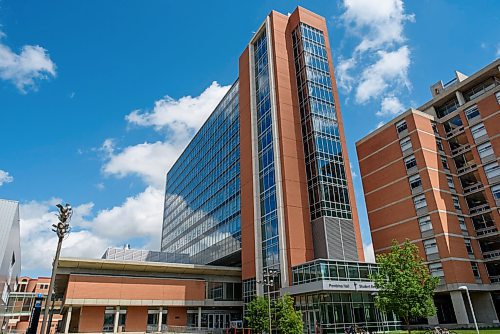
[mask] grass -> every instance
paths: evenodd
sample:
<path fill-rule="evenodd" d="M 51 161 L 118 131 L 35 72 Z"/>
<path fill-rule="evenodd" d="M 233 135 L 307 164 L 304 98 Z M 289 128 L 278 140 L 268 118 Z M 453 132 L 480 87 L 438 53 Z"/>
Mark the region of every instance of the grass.
<path fill-rule="evenodd" d="M 451 331 L 453 331 L 457 333 L 458 334 L 476 334 L 476 331 L 473 329 L 451 329 Z M 494 328 L 492 329 L 480 329 L 480 334 L 500 334 L 500 328 Z M 421 334 L 425 333 L 425 330 L 412 330 L 412 334 Z M 407 333 L 407 331 L 400 331 L 396 333 Z"/>

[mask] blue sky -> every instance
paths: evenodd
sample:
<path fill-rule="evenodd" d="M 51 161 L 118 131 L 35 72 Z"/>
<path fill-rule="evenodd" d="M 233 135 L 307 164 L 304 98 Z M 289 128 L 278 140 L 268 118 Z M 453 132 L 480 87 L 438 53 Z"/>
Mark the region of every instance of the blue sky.
<path fill-rule="evenodd" d="M 108 245 L 119 246 L 128 241 L 134 247 L 158 247 L 161 228 L 163 176 L 186 143 L 237 77 L 238 57 L 267 13 L 273 9 L 287 14 L 299 4 L 327 18 L 334 61 L 340 88 L 341 103 L 365 245 L 370 245 L 370 239 L 354 143 L 382 123 L 410 107 L 418 107 L 430 98 L 429 86 L 438 80 L 449 81 L 455 69 L 467 74 L 476 71 L 500 56 L 500 40 L 498 35 L 500 3 L 496 1 L 415 1 L 387 0 L 376 2 L 366 0 L 277 2 L 273 1 L 97 1 L 55 0 L 51 2 L 2 0 L 0 4 L 0 178 L 0 198 L 19 200 L 21 204 L 23 255 L 23 274 L 47 274 L 56 240 L 49 227 L 54 218 L 53 205 L 59 201 L 70 201 L 76 209 L 73 221 L 74 230 L 65 243 L 64 254 L 75 256 L 100 256 Z"/>

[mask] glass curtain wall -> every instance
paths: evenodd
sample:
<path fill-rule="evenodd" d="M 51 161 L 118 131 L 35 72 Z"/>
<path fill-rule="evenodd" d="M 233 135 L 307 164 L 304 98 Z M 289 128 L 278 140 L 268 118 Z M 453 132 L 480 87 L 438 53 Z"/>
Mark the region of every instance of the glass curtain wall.
<path fill-rule="evenodd" d="M 240 202 L 240 179 L 238 81 L 231 88 L 184 151 L 167 175 L 162 241 L 162 252 L 189 254 L 191 263 L 208 264 L 236 253 L 241 249 Z"/>
<path fill-rule="evenodd" d="M 254 53 L 253 53 L 255 68 L 255 87 L 256 103 L 258 138 L 258 158 L 260 205 L 260 210 L 262 245 L 263 271 L 272 269 L 279 270 L 279 242 L 277 208 L 276 181 L 276 163 L 274 160 L 275 149 L 273 139 L 271 97 L 270 84 L 270 76 L 268 47 L 268 35 L 265 29 L 253 44 Z M 279 278 L 276 278 L 274 288 L 264 287 L 264 292 L 278 290 L 279 284 Z"/>
<path fill-rule="evenodd" d="M 324 216 L 351 219 L 352 217 L 339 132 L 326 49 L 323 32 L 302 23 L 292 34 L 295 65 L 301 117 L 304 148 L 309 194 L 310 211 L 312 220 Z"/>

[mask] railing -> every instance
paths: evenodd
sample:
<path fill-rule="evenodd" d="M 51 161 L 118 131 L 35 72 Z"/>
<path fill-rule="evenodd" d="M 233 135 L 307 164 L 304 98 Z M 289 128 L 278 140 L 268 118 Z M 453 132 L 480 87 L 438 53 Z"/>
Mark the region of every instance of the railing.
<path fill-rule="evenodd" d="M 456 84 L 457 82 L 457 78 L 455 78 L 443 84 L 443 89 L 446 89 Z"/>
<path fill-rule="evenodd" d="M 447 138 L 453 137 L 455 135 L 460 133 L 464 131 L 464 127 L 463 125 L 461 126 L 456 128 L 446 133 Z"/>
<path fill-rule="evenodd" d="M 493 276 L 489 276 L 489 278 L 492 284 L 493 283 L 500 283 L 500 275 L 495 275 Z"/>
<path fill-rule="evenodd" d="M 495 259 L 500 257 L 500 250 L 493 250 L 495 251 L 491 251 L 485 252 L 482 254 L 484 259 L 486 260 Z"/>
<path fill-rule="evenodd" d="M 458 154 L 463 153 L 469 150 L 471 146 L 469 145 L 471 144 L 466 144 L 454 149 L 451 152 L 453 157 L 454 156 Z"/>
<path fill-rule="evenodd" d="M 470 208 L 469 211 L 470 215 L 476 214 L 481 212 L 489 210 L 490 208 L 488 204 L 484 204 L 474 207 Z"/>
<path fill-rule="evenodd" d="M 465 165 L 459 168 L 457 168 L 457 174 L 462 174 L 470 171 L 477 168 L 477 165 L 474 163 L 468 164 L 470 163 L 466 163 Z"/>
<path fill-rule="evenodd" d="M 478 182 L 470 186 L 466 187 L 463 188 L 463 190 L 464 194 L 468 194 L 483 188 L 484 187 L 482 183 Z"/>
<path fill-rule="evenodd" d="M 498 232 L 498 229 L 494 226 L 490 227 L 475 230 L 477 236 L 487 236 L 485 235 L 492 234 Z"/>

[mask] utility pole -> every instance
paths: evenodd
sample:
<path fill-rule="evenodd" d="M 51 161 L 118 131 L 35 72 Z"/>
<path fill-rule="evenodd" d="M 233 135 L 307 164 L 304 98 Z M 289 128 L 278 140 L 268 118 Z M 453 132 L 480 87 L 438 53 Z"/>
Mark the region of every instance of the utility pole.
<path fill-rule="evenodd" d="M 271 306 L 271 301 L 270 288 L 274 286 L 274 280 L 279 274 L 277 270 L 275 269 L 264 269 L 263 272 L 263 281 L 259 281 L 256 283 L 260 284 L 264 285 L 263 286 L 268 288 L 268 305 L 269 327 L 269 334 L 273 333 L 272 332 L 272 327 Z"/>
<path fill-rule="evenodd" d="M 57 248 L 53 263 L 52 269 L 52 273 L 47 297 L 45 302 L 45 306 L 43 319 L 42 326 L 40 333 L 43 334 L 50 332 L 50 323 L 47 328 L 47 322 L 49 315 L 50 304 L 51 302 L 57 268 L 63 241 L 65 237 L 69 234 L 70 230 L 69 222 L 71 218 L 72 214 L 72 208 L 67 202 L 66 205 L 57 204 L 56 206 L 60 212 L 57 215 L 59 222 L 51 226 L 53 227 L 52 231 L 56 233 L 58 237 L 58 241 Z"/>

